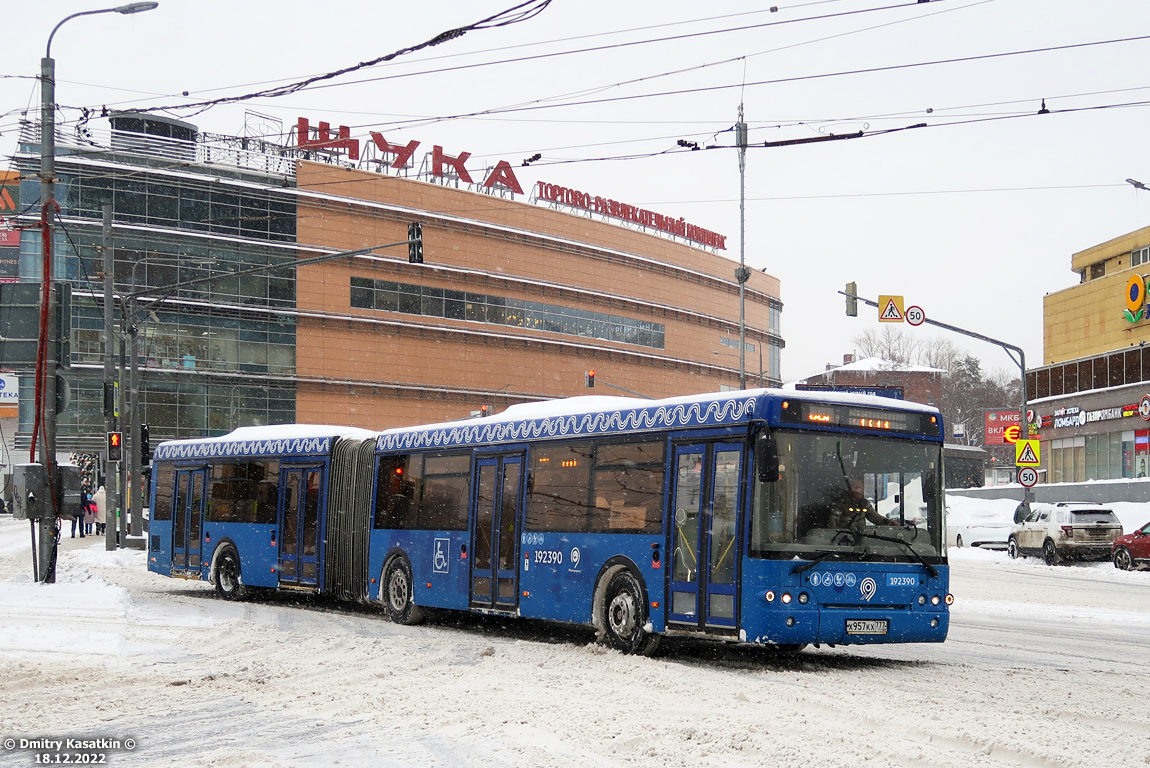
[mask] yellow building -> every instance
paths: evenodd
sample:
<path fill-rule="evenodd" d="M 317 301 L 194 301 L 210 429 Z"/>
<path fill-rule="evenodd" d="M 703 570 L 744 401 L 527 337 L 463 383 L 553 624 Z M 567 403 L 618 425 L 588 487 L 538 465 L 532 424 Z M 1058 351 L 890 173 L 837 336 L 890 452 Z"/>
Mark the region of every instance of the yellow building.
<path fill-rule="evenodd" d="M 1073 254 L 1072 269 L 1080 275 L 1080 284 L 1044 297 L 1044 335 L 1043 366 L 1027 371 L 1027 392 L 1032 404 L 1032 417 L 1040 427 L 1043 469 L 1046 482 L 1073 482 L 1150 476 L 1150 345 L 1150 307 L 1146 303 L 1146 282 L 1150 272 L 1150 226 Z"/>
<path fill-rule="evenodd" d="M 1133 323 L 1125 313 L 1127 306 L 1127 286 L 1131 276 L 1150 274 L 1150 226 L 1075 253 L 1072 258 L 1072 269 L 1080 275 L 1081 284 L 1044 296 L 1044 342 L 1043 363 L 1051 364 L 1099 354 L 1150 341 L 1150 320 L 1145 313 Z"/>

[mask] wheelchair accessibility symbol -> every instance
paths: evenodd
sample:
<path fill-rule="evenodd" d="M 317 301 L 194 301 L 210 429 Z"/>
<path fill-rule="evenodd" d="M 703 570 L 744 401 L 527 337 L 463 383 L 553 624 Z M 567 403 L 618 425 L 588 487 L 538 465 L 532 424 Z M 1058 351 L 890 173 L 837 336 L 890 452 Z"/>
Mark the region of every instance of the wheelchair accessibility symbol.
<path fill-rule="evenodd" d="M 449 561 L 447 555 L 449 539 L 445 538 L 435 538 L 433 544 L 433 571 L 436 573 L 447 573 L 449 569 Z"/>

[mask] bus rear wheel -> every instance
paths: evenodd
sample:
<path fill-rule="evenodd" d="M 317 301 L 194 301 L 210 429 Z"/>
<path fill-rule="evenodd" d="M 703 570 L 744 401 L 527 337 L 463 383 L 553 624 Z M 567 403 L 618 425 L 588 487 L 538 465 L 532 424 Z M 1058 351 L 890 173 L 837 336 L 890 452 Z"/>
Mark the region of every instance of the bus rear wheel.
<path fill-rule="evenodd" d="M 215 587 L 219 596 L 228 600 L 241 600 L 247 595 L 247 588 L 242 584 L 240 572 L 240 562 L 236 550 L 228 545 L 219 555 L 216 562 L 215 581 Z"/>
<path fill-rule="evenodd" d="M 397 556 L 389 564 L 385 570 L 382 587 L 382 596 L 388 615 L 395 624 L 412 625 L 420 623 L 423 619 L 423 610 L 413 602 L 413 581 L 411 567 L 405 556 Z"/>
<path fill-rule="evenodd" d="M 649 622 L 644 591 L 640 582 L 631 572 L 622 569 L 612 577 L 605 592 L 603 602 L 603 621 L 606 638 L 610 646 L 624 653 L 650 656 L 654 654 L 662 637 L 647 630 Z"/>

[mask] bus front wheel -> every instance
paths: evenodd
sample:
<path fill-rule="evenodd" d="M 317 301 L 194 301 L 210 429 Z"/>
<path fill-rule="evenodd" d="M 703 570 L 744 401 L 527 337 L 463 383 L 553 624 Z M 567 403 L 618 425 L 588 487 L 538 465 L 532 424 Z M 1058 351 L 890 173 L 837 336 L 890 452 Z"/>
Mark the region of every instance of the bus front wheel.
<path fill-rule="evenodd" d="M 639 581 L 630 571 L 622 570 L 613 576 L 608 584 L 603 601 L 603 621 L 606 638 L 610 646 L 627 654 L 651 655 L 657 650 L 661 637 L 648 630 L 649 621 L 643 589 Z"/>
<path fill-rule="evenodd" d="M 420 623 L 423 619 L 423 610 L 413 602 L 413 579 L 410 565 L 404 556 L 395 556 L 386 568 L 382 586 L 382 597 L 388 614 L 393 622 L 403 625 L 412 625 Z"/>

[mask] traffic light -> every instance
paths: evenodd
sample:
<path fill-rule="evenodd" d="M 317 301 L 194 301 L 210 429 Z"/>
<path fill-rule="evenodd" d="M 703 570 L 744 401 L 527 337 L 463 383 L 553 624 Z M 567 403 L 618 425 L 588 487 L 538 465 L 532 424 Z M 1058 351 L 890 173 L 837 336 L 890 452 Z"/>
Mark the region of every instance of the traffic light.
<path fill-rule="evenodd" d="M 847 294 L 846 299 L 846 315 L 852 317 L 857 317 L 858 313 L 857 304 L 857 285 L 854 281 L 846 284 L 845 294 Z"/>
<path fill-rule="evenodd" d="M 409 224 L 408 231 L 409 259 L 409 263 L 418 264 L 423 264 L 423 253 L 422 228 L 420 223 L 413 222 Z"/>
<path fill-rule="evenodd" d="M 488 405 L 482 405 L 480 409 L 480 414 L 479 414 L 481 418 L 490 416 L 490 409 Z"/>
<path fill-rule="evenodd" d="M 123 458 L 123 437 L 122 432 L 108 432 L 107 435 L 106 445 L 107 461 L 112 462 L 120 462 Z"/>
<path fill-rule="evenodd" d="M 586 388 L 594 388 L 595 384 L 595 373 L 594 369 L 590 369 L 586 371 Z"/>
<path fill-rule="evenodd" d="M 140 439 L 141 465 L 145 466 L 149 465 L 151 461 L 150 438 L 150 432 L 148 424 L 140 424 Z"/>

